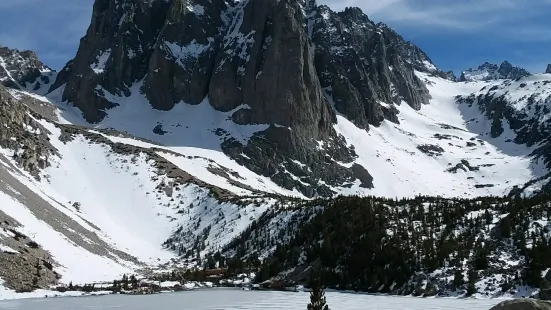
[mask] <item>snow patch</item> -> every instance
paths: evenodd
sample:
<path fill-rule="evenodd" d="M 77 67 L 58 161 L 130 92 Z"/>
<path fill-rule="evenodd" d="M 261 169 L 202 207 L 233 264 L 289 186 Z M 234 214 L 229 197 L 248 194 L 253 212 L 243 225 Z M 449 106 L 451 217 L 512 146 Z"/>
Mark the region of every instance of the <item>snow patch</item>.
<path fill-rule="evenodd" d="M 106 64 L 109 59 L 111 55 L 111 49 L 104 50 L 106 51 L 101 52 L 99 56 L 97 56 L 96 61 L 90 66 L 93 71 L 97 74 L 105 73 L 104 72 Z"/>

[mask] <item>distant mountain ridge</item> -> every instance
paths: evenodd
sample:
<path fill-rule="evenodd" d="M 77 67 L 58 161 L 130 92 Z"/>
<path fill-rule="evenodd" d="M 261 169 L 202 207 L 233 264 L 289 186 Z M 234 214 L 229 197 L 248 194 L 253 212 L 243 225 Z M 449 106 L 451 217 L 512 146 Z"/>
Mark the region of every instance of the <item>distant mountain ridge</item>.
<path fill-rule="evenodd" d="M 499 65 L 486 62 L 478 67 L 477 69 L 470 68 L 470 69 L 463 71 L 459 79 L 460 82 L 471 81 L 488 81 L 502 79 L 512 79 L 514 80 L 522 77 L 526 77 L 532 75 L 528 71 L 522 68 L 514 66 L 506 60 Z"/>

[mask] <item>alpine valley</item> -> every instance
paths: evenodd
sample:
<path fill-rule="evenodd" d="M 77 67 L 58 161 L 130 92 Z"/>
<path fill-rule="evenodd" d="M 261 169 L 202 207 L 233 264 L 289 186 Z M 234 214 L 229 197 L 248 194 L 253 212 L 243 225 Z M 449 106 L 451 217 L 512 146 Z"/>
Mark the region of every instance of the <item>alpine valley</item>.
<path fill-rule="evenodd" d="M 436 67 L 426 53 L 382 23 L 374 23 L 357 7 L 336 12 L 311 0 L 95 0 L 91 22 L 74 58 L 58 73 L 41 62 L 35 52 L 0 48 L 0 295 L 66 285 L 118 280 L 122 275 L 189 274 L 186 269 L 205 274 L 215 268 L 229 275 L 253 271 L 259 284 L 273 288 L 307 283 L 310 270 L 321 270 L 324 283 L 330 288 L 420 296 L 512 296 L 549 295 L 551 244 L 551 152 L 551 73 L 532 74 L 505 61 L 463 71 L 459 78 Z"/>

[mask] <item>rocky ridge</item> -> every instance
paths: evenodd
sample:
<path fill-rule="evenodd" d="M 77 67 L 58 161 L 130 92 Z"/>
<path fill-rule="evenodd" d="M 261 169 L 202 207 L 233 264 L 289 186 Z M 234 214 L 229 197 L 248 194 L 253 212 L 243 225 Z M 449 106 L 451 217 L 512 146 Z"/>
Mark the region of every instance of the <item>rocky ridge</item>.
<path fill-rule="evenodd" d="M 0 46 L 0 83 L 8 87 L 27 90 L 43 94 L 47 92 L 50 86 L 55 80 L 56 76 L 56 72 L 41 62 L 36 54 L 31 51 L 20 51 L 16 49 L 11 49 L 7 47 Z"/>
<path fill-rule="evenodd" d="M 47 130 L 39 124 L 31 114 L 31 110 L 24 104 L 12 96 L 7 88 L 0 84 L 0 126 L 4 129 L 0 131 L 0 147 L 10 150 L 15 161 L 37 178 L 39 178 L 39 172 L 49 165 L 48 157 L 56 153 L 56 151 L 48 141 Z"/>
<path fill-rule="evenodd" d="M 519 78 L 526 77 L 531 75 L 528 71 L 522 68 L 514 66 L 510 63 L 508 61 L 504 61 L 499 65 L 486 62 L 475 69 L 471 68 L 467 70 L 463 71 L 458 81 L 462 82 L 473 81 L 487 81 L 503 79 L 509 79 L 514 80 Z"/>

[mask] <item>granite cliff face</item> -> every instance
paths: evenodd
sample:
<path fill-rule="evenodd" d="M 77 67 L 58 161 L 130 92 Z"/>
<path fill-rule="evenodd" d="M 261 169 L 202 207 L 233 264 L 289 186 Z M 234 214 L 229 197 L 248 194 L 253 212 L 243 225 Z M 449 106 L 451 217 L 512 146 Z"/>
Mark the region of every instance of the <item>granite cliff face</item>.
<path fill-rule="evenodd" d="M 436 70 L 428 57 L 416 46 L 406 41 L 396 33 L 384 25 L 372 23 L 358 8 L 349 8 L 342 12 L 336 13 L 326 6 L 315 7 L 310 14 L 309 26 L 315 57 L 315 64 L 321 84 L 328 98 L 332 98 L 336 110 L 344 115 L 359 127 L 368 128 L 369 124 L 377 126 L 385 119 L 398 122 L 397 111 L 390 103 L 397 104 L 405 102 L 418 110 L 431 99 L 425 86 L 414 74 L 414 69 L 425 71 Z"/>
<path fill-rule="evenodd" d="M 290 189 L 297 187 L 308 196 L 333 194 L 329 186 L 359 181 L 366 187 L 372 186 L 372 178 L 362 166 L 354 165 L 352 169 L 342 166 L 353 161 L 355 154 L 335 132 L 336 112 L 343 114 L 361 128 L 369 129 L 370 125 L 378 125 L 385 119 L 398 123 L 396 104 L 408 104 L 417 110 L 431 98 L 424 84 L 414 74 L 415 69 L 442 75 L 421 50 L 384 25 L 372 23 L 359 9 L 349 9 L 337 14 L 325 6 L 317 6 L 315 1 L 261 1 L 183 0 L 119 1 L 96 0 L 92 20 L 75 58 L 65 66 L 51 90 L 63 87 L 63 99 L 78 107 L 89 122 L 100 122 L 117 103 L 113 96 L 129 96 L 131 87 L 137 84 L 154 109 L 169 111 L 177 104 L 201 104 L 206 100 L 216 111 L 231 112 L 231 119 L 238 125 L 266 124 L 270 127 L 245 145 L 230 137 L 221 141 L 224 152 L 256 173 L 270 177 L 279 184 Z M 300 180 L 291 177 L 284 171 L 292 171 Z M 307 168 L 292 163 L 294 160 L 305 164 Z M 326 141 L 324 148 L 319 147 L 319 141 Z"/>

